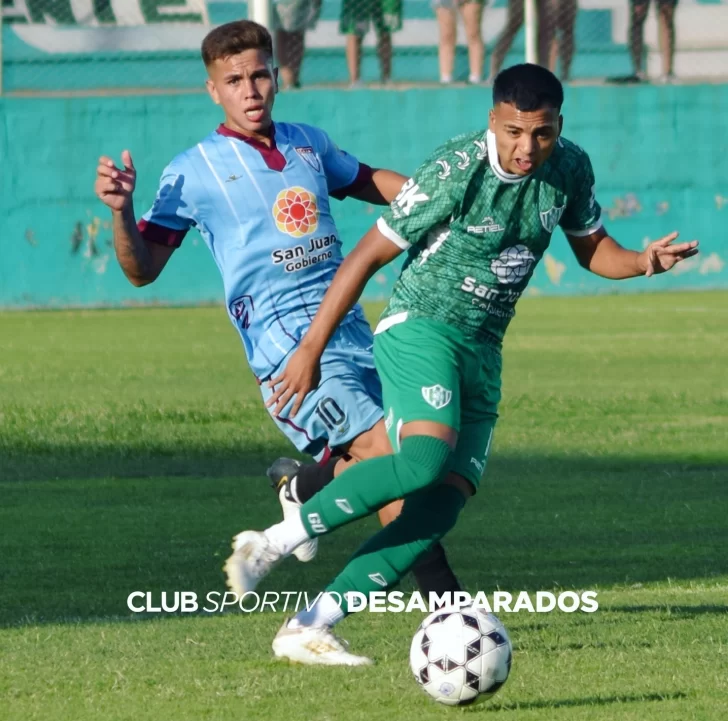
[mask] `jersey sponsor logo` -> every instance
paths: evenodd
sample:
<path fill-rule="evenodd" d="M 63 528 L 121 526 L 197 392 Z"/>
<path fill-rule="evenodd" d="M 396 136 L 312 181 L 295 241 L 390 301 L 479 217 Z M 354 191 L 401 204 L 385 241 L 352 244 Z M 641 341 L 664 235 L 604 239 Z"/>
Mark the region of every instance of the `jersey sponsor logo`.
<path fill-rule="evenodd" d="M 314 150 L 311 146 L 305 146 L 303 147 L 296 147 L 295 149 L 299 156 L 312 168 L 317 172 L 320 172 L 321 166 L 318 158 Z"/>
<path fill-rule="evenodd" d="M 439 410 L 447 406 L 450 402 L 452 398 L 452 391 L 443 387 L 442 385 L 437 384 L 429 387 L 422 387 L 421 391 L 424 399 L 428 404 L 437 410 Z"/>
<path fill-rule="evenodd" d="M 486 158 L 487 154 L 487 143 L 483 140 L 475 140 L 474 144 L 476 147 L 476 151 L 475 156 L 476 160 L 482 160 Z"/>
<path fill-rule="evenodd" d="M 449 163 L 445 160 L 440 159 L 435 162 L 441 169 L 436 176 L 441 180 L 445 180 L 450 176 L 451 172 L 451 167 Z"/>
<path fill-rule="evenodd" d="M 541 221 L 544 228 L 548 233 L 552 233 L 555 229 L 562 216 L 565 209 L 565 204 L 564 206 L 558 207 L 554 206 L 547 211 L 540 212 Z"/>
<path fill-rule="evenodd" d="M 243 295 L 233 300 L 230 304 L 229 308 L 231 316 L 243 330 L 247 330 L 250 326 L 251 322 L 252 314 L 254 310 L 254 302 L 252 296 L 248 295 Z"/>
<path fill-rule="evenodd" d="M 319 213 L 315 195 L 302 187 L 296 186 L 279 191 L 272 209 L 273 216 L 278 230 L 291 236 L 297 238 L 313 233 L 317 229 Z"/>
<path fill-rule="evenodd" d="M 535 257 L 528 248 L 524 245 L 519 244 L 508 248 L 502 251 L 498 257 L 491 262 L 491 270 L 499 282 L 505 284 L 517 283 L 527 276 L 534 265 L 536 261 Z"/>
<path fill-rule="evenodd" d="M 469 166 L 471 161 L 469 156 L 467 152 L 461 151 L 455 151 L 455 155 L 461 160 L 456 165 L 457 169 L 464 170 Z"/>
<path fill-rule="evenodd" d="M 391 205 L 392 210 L 395 218 L 403 216 L 409 216 L 413 208 L 416 204 L 428 201 L 430 196 L 420 191 L 419 185 L 415 183 L 414 179 L 410 177 L 403 186 L 399 193 Z"/>
<path fill-rule="evenodd" d="M 242 176 L 231 174 L 226 180 L 225 182 L 230 183 L 228 182 L 233 182 L 241 178 Z"/>
<path fill-rule="evenodd" d="M 489 301 L 496 301 L 508 304 L 515 304 L 521 295 L 520 291 L 503 290 L 496 288 L 492 288 L 485 284 L 481 283 L 474 277 L 468 275 L 464 280 L 460 288 L 464 292 L 472 294 L 478 299 L 483 299 Z M 478 303 L 474 298 L 474 304 Z"/>
<path fill-rule="evenodd" d="M 270 255 L 274 265 L 284 264 L 284 271 L 289 272 L 296 272 L 333 258 L 334 254 L 334 247 L 340 242 L 336 235 L 331 235 L 311 238 L 307 245 L 299 244 L 292 247 L 275 249 Z"/>
<path fill-rule="evenodd" d="M 501 232 L 505 230 L 505 227 L 499 224 L 490 216 L 485 216 L 480 225 L 467 227 L 467 232 L 475 234 L 484 234 L 488 233 Z"/>

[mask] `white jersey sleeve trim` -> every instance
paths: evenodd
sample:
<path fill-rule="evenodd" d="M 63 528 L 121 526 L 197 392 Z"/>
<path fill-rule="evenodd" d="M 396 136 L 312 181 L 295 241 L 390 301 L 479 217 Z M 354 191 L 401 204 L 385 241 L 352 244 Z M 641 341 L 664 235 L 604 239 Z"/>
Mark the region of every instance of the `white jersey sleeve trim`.
<path fill-rule="evenodd" d="M 380 216 L 377 221 L 377 228 L 382 234 L 401 249 L 403 250 L 407 250 L 412 246 L 409 242 L 394 231 L 386 222 L 383 217 Z"/>
<path fill-rule="evenodd" d="M 396 325 L 406 321 L 408 317 L 408 312 L 404 311 L 388 317 L 380 321 L 374 331 L 375 335 L 385 331 Z"/>
<path fill-rule="evenodd" d="M 593 225 L 586 229 L 580 230 L 570 230 L 562 227 L 563 232 L 568 235 L 575 237 L 586 237 L 596 232 L 602 228 L 603 224 L 602 220 L 601 215 Z"/>

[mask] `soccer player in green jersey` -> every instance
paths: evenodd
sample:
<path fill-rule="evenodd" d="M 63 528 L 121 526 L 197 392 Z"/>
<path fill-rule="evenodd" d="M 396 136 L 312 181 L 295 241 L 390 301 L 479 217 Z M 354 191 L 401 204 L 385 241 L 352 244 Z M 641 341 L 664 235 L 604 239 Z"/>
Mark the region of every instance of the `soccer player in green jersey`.
<path fill-rule="evenodd" d="M 330 630 L 350 610 L 345 594 L 353 590 L 365 594 L 395 585 L 420 557 L 453 527 L 461 509 L 478 487 L 488 456 L 500 398 L 501 344 L 517 303 L 559 225 L 563 230 L 580 264 L 595 274 L 615 280 L 666 272 L 680 261 L 697 253 L 697 242 L 674 243 L 678 233 L 671 233 L 638 252 L 621 247 L 603 227 L 591 163 L 585 151 L 561 136 L 563 88 L 555 76 L 537 65 L 519 65 L 503 71 L 495 81 L 488 130 L 457 137 L 440 148 L 419 168 L 387 210 L 343 262 L 309 330 L 282 375 L 272 381 L 277 412 L 291 404 L 291 416 L 318 381 L 318 360 L 337 325 L 361 294 L 369 278 L 405 250 L 408 255 L 390 301 L 375 331 L 375 361 L 383 386 L 385 416 L 395 454 L 361 462 L 346 470 L 301 507 L 300 514 L 261 532 L 247 531 L 237 535 L 226 569 L 230 586 L 239 594 L 253 590 L 260 579 L 301 543 L 372 513 L 396 498 L 406 499 L 399 517 L 366 542 L 313 606 L 286 623 L 273 641 L 274 654 L 304 663 L 360 665 L 370 660 L 348 652 Z"/>

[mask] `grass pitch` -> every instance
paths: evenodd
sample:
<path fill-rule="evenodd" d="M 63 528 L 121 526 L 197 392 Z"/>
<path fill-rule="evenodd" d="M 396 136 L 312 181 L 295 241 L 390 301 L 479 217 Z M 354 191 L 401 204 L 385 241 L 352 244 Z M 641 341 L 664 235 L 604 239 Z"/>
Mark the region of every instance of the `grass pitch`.
<path fill-rule="evenodd" d="M 728 712 L 728 294 L 703 293 L 523 300 L 506 341 L 502 414 L 486 479 L 446 543 L 451 560 L 469 590 L 597 590 L 601 609 L 593 614 L 501 614 L 516 647 L 512 677 L 492 702 L 461 710 L 436 706 L 415 684 L 408 669 L 408 643 L 421 618 L 419 614 L 359 614 L 340 627 L 355 651 L 375 656 L 379 665 L 361 670 L 289 667 L 272 659 L 269 643 L 283 619 L 280 614 L 133 615 L 125 605 L 131 591 L 223 591 L 221 568 L 234 532 L 278 520 L 278 505 L 263 476 L 268 461 L 292 451 L 264 412 L 239 341 L 221 309 L 0 313 L 0 717 L 10 720 L 65 719 L 76 721 L 242 719 L 305 721 L 414 720 L 477 717 L 524 721 L 648 721 L 725 720 Z M 376 525 L 368 519 L 325 539 L 313 564 L 285 563 L 260 590 L 320 590 Z"/>

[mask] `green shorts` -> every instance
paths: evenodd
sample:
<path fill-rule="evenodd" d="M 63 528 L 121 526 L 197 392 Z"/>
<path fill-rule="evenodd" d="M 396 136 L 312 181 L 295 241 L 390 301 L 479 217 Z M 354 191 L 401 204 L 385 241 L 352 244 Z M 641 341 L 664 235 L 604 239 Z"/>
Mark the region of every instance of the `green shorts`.
<path fill-rule="evenodd" d="M 289 32 L 302 32 L 315 28 L 321 12 L 322 0 L 277 0 L 273 4 L 273 29 Z"/>
<path fill-rule="evenodd" d="M 343 0 L 340 18 L 340 33 L 365 36 L 372 24 L 378 34 L 385 32 L 394 32 L 402 28 L 402 0 Z"/>
<path fill-rule="evenodd" d="M 415 318 L 387 327 L 386 319 L 377 328 L 374 345 L 375 362 L 382 384 L 385 421 L 393 449 L 399 450 L 399 433 L 403 424 L 414 421 L 434 421 L 449 426 L 458 432 L 457 446 L 451 458 L 450 470 L 464 477 L 477 489 L 485 469 L 497 416 L 497 409 L 500 399 L 502 359 L 500 349 L 470 340 L 459 331 L 442 322 L 423 318 Z"/>

